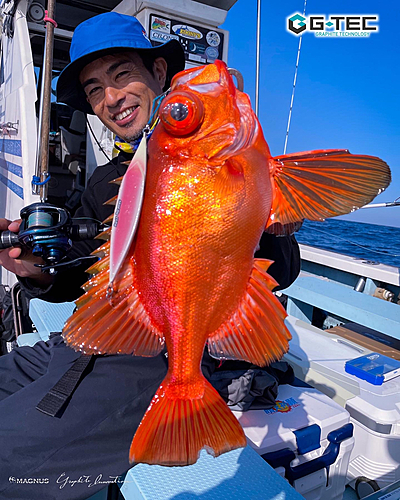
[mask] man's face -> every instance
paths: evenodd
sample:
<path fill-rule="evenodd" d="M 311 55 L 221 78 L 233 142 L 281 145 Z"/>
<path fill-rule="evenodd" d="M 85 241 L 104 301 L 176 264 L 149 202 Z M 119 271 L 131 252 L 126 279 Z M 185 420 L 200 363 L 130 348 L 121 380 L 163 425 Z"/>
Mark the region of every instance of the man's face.
<path fill-rule="evenodd" d="M 165 82 L 167 64 L 163 58 L 156 59 L 153 66 L 154 76 L 149 73 L 144 66 L 140 57 L 135 52 L 125 52 L 106 56 L 98 59 L 89 64 L 81 71 L 80 80 L 93 111 L 107 128 L 128 142 L 132 141 L 140 136 L 142 130 L 149 120 L 152 107 L 153 99 L 161 93 Z"/>

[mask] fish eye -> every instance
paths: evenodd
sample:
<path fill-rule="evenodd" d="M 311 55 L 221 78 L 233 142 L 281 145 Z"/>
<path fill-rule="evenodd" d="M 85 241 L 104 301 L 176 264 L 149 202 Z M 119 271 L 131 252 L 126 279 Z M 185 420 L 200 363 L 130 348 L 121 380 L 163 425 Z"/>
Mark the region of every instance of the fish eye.
<path fill-rule="evenodd" d="M 183 103 L 173 103 L 171 106 L 169 113 L 172 118 L 177 121 L 181 121 L 187 118 L 188 114 L 189 114 L 189 110 L 187 105 Z"/>
<path fill-rule="evenodd" d="M 189 92 L 181 92 L 177 93 L 173 93 L 169 96 L 165 98 L 160 111 L 160 119 L 166 130 L 173 135 L 182 136 L 190 134 L 200 126 L 204 117 L 204 110 L 202 102 L 196 95 Z"/>

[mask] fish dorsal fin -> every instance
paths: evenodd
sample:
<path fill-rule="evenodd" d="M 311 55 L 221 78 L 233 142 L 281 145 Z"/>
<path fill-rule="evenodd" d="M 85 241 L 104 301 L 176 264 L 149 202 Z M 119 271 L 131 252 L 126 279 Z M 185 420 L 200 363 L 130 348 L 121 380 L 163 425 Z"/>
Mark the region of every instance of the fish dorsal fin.
<path fill-rule="evenodd" d="M 278 223 L 284 225 L 295 223 L 304 219 L 319 220 L 349 213 L 370 202 L 388 186 L 391 179 L 390 170 L 386 163 L 377 157 L 350 154 L 347 150 L 320 150 L 286 155 L 272 158 L 271 165 L 273 180 L 273 199 L 270 217 L 266 226 L 267 232 L 273 224 Z M 281 229 L 281 235 L 286 232 Z"/>
<path fill-rule="evenodd" d="M 286 313 L 279 301 L 270 291 L 277 286 L 276 281 L 266 272 L 272 261 L 261 259 L 254 259 L 254 263 L 245 294 L 242 299 L 237 309 L 229 319 L 215 332 L 208 339 L 208 348 L 211 356 L 218 359 L 241 359 L 262 366 L 281 358 L 288 349 L 288 342 L 291 336 L 284 323 Z"/>
<path fill-rule="evenodd" d="M 63 331 L 63 336 L 66 342 L 73 348 L 88 354 L 132 354 L 142 356 L 156 356 L 163 349 L 164 339 L 161 333 L 153 326 L 149 317 L 142 304 L 138 293 L 134 286 L 133 279 L 133 266 L 127 258 L 115 279 L 116 288 L 111 302 L 107 297 L 107 291 L 109 280 L 109 261 L 110 241 L 102 246 L 105 256 L 91 268 L 93 276 L 82 288 L 87 292 L 76 301 L 77 310 L 68 320 Z"/>

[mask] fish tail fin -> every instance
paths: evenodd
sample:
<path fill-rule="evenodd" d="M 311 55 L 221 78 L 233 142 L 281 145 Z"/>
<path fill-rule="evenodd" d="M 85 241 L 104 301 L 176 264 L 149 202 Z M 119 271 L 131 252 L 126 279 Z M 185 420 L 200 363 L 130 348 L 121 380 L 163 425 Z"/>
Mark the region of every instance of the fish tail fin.
<path fill-rule="evenodd" d="M 129 458 L 131 462 L 163 465 L 168 466 L 183 466 L 195 463 L 199 456 L 201 449 L 205 448 L 209 454 L 216 456 L 234 449 L 246 446 L 246 439 L 242 428 L 237 420 L 221 397 L 208 381 L 202 377 L 194 390 L 198 393 L 197 398 L 179 397 L 179 388 L 168 384 L 162 384 L 155 395 L 138 428 L 131 444 Z M 201 391 L 197 390 L 200 383 Z"/>

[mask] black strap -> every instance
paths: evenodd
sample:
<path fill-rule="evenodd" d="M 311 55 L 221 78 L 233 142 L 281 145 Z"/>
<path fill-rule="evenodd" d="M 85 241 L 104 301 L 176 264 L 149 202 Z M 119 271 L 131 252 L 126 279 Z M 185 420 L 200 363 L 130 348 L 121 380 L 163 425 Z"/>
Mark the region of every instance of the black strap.
<path fill-rule="evenodd" d="M 59 412 L 78 384 L 84 371 L 88 365 L 93 355 L 86 355 L 82 354 L 74 363 L 71 368 L 67 371 L 55 385 L 44 397 L 35 408 L 50 416 L 54 417 Z"/>

